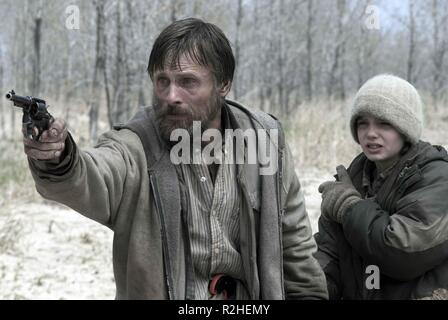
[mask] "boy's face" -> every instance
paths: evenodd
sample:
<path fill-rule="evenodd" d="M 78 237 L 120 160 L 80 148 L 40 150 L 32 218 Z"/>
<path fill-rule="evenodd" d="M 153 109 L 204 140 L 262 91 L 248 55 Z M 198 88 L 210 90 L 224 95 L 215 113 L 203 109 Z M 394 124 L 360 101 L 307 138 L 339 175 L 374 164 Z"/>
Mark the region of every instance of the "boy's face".
<path fill-rule="evenodd" d="M 368 159 L 374 162 L 387 162 L 399 158 L 399 155 L 404 145 L 404 141 L 400 133 L 388 122 L 369 116 L 362 116 L 357 121 L 357 129 L 358 139 L 364 153 Z"/>

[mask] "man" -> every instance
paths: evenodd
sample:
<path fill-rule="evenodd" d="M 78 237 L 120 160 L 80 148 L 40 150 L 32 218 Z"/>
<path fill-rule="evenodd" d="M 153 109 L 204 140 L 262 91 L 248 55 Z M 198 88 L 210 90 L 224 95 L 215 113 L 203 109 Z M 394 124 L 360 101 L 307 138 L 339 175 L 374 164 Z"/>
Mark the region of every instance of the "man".
<path fill-rule="evenodd" d="M 156 39 L 149 60 L 148 71 L 154 86 L 154 107 L 141 110 L 130 122 L 102 135 L 94 149 L 79 150 L 60 119 L 56 120 L 38 143 L 25 138 L 25 149 L 38 192 L 44 197 L 66 204 L 84 215 L 109 227 L 114 231 L 113 260 L 118 299 L 282 299 L 286 298 L 325 299 L 327 295 L 324 275 L 312 254 L 316 250 L 304 204 L 304 200 L 289 152 L 285 146 L 280 131 L 277 150 L 279 167 L 274 174 L 260 175 L 261 169 L 259 162 L 238 164 L 232 163 L 178 162 L 171 152 L 178 143 L 171 138 L 178 130 L 193 136 L 189 145 L 194 146 L 195 125 L 200 124 L 199 134 L 212 130 L 223 132 L 227 129 L 260 130 L 281 130 L 277 121 L 264 113 L 252 111 L 225 99 L 231 87 L 235 64 L 234 57 L 228 40 L 218 27 L 197 19 L 187 19 L 172 23 Z M 230 141 L 224 140 L 224 151 L 236 156 L 239 148 L 227 148 Z M 204 150 L 210 144 L 200 143 L 199 149 Z M 189 154 L 190 148 L 181 151 L 181 156 Z"/>

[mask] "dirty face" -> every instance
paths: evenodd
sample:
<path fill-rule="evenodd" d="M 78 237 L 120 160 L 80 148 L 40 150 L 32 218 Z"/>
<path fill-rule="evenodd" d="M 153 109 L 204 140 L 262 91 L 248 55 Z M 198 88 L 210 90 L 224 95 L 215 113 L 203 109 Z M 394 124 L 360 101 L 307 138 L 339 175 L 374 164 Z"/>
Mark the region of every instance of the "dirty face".
<path fill-rule="evenodd" d="M 201 126 L 203 131 L 209 128 L 213 122 L 220 122 L 221 108 L 224 103 L 224 98 L 228 92 L 228 87 L 224 85 L 218 86 L 210 69 L 195 62 L 183 55 L 179 60 L 177 64 L 170 63 L 166 65 L 164 69 L 156 71 L 153 78 L 154 92 L 154 106 L 159 127 L 161 134 L 165 141 L 169 142 L 171 133 L 175 129 L 186 129 L 192 135 L 192 129 L 193 121 L 201 121 Z"/>
<path fill-rule="evenodd" d="M 394 163 L 400 156 L 400 152 L 404 145 L 404 140 L 401 134 L 389 123 L 387 121 L 381 120 L 371 116 L 361 116 L 357 121 L 357 133 L 359 142 L 364 153 L 368 159 L 380 165 Z"/>

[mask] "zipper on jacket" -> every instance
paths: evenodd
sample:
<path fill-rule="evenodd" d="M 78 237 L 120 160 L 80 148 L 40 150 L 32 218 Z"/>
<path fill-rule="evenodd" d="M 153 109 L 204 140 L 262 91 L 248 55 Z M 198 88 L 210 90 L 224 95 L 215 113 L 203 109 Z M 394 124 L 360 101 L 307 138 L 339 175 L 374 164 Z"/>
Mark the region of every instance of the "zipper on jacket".
<path fill-rule="evenodd" d="M 161 225 L 162 246 L 163 250 L 163 256 L 165 267 L 165 279 L 167 286 L 169 300 L 174 300 L 173 292 L 171 283 L 170 278 L 171 280 L 171 273 L 170 260 L 168 255 L 167 240 L 165 225 L 164 219 L 161 208 L 161 201 L 159 195 L 156 191 L 153 178 L 153 176 L 149 171 L 150 182 L 152 191 L 154 196 L 156 207 L 157 212 L 158 212 Z"/>

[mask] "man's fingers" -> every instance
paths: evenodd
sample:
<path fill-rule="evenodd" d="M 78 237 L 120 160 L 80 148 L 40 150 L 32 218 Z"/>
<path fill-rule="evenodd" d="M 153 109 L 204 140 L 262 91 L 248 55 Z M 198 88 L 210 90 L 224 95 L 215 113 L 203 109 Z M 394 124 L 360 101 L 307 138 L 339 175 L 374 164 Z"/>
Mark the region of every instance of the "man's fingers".
<path fill-rule="evenodd" d="M 336 169 L 338 178 L 338 181 L 345 182 L 350 182 L 351 184 L 351 180 L 346 169 L 343 165 L 338 165 Z"/>
<path fill-rule="evenodd" d="M 65 130 L 66 130 L 66 123 L 63 119 L 59 118 L 56 118 L 49 128 L 50 134 L 52 137 L 56 137 L 57 136 Z"/>
<path fill-rule="evenodd" d="M 44 142 L 48 140 L 49 138 L 48 130 L 45 130 L 42 134 L 40 138 L 40 141 Z"/>
<path fill-rule="evenodd" d="M 41 135 L 39 141 L 36 141 L 26 136 L 26 128 L 22 128 L 22 132 L 23 132 L 25 136 L 23 139 L 24 147 L 24 151 L 27 156 L 34 159 L 39 160 L 51 160 L 59 158 L 63 152 L 65 148 L 65 141 L 68 134 L 65 121 L 59 118 L 49 120 L 51 121 L 48 130 L 45 130 Z"/>
<path fill-rule="evenodd" d="M 57 118 L 55 119 L 54 119 L 50 126 L 48 130 L 44 131 L 40 139 L 41 142 L 57 142 L 64 141 L 67 136 L 67 132 L 66 123 L 63 119 Z"/>
<path fill-rule="evenodd" d="M 39 140 L 39 142 L 44 143 L 48 143 L 63 142 L 67 136 L 67 132 L 65 131 L 62 132 L 55 136 L 52 136 L 50 132 L 47 130 L 45 131 L 44 131 Z"/>
<path fill-rule="evenodd" d="M 63 152 L 54 150 L 48 151 L 43 151 L 25 146 L 25 153 L 27 156 L 36 160 L 52 160 L 58 158 L 61 154 Z"/>
<path fill-rule="evenodd" d="M 64 142 L 46 143 L 38 142 L 31 139 L 23 138 L 23 142 L 25 146 L 30 148 L 31 149 L 35 149 L 41 151 L 48 151 L 52 150 L 57 151 L 61 151 L 63 150 L 65 146 Z"/>

